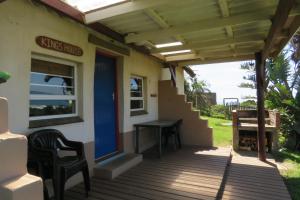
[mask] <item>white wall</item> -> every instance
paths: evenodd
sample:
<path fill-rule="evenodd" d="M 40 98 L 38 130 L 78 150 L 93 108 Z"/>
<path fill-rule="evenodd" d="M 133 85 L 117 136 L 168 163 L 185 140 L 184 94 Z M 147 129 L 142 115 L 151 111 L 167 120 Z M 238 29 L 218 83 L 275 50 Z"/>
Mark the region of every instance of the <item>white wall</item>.
<path fill-rule="evenodd" d="M 184 71 L 182 67 L 177 67 L 176 70 L 176 84 L 178 89 L 178 93 L 180 94 L 184 94 Z"/>
<path fill-rule="evenodd" d="M 48 56 L 60 58 L 78 63 L 82 68 L 83 85 L 81 86 L 83 91 L 83 111 L 82 115 L 84 122 L 58 126 L 53 127 L 62 131 L 68 138 L 85 142 L 94 141 L 93 107 L 93 87 L 94 65 L 96 46 L 88 43 L 88 35 L 89 31 L 81 25 L 44 8 L 46 7 L 33 5 L 27 0 L 11 0 L 0 4 L 0 23 L 1 27 L 0 36 L 0 71 L 7 71 L 12 75 L 11 79 L 5 84 L 0 84 L 0 95 L 9 99 L 9 128 L 14 132 L 26 134 L 32 131 L 28 129 L 29 123 L 29 90 L 31 59 L 32 53 L 37 53 Z M 120 111 L 123 124 L 120 128 L 122 133 L 133 130 L 132 124 L 144 121 L 157 119 L 158 115 L 158 105 L 157 97 L 150 97 L 150 94 L 157 94 L 158 81 L 161 76 L 161 64 L 146 56 L 131 49 L 131 57 L 124 56 L 122 60 L 123 86 L 121 93 L 125 96 L 119 100 L 124 109 Z M 148 114 L 134 117 L 130 117 L 129 104 L 129 79 L 131 74 L 141 75 L 147 77 Z M 49 37 L 76 45 L 82 48 L 84 52 L 83 56 L 79 57 L 41 48 L 35 42 L 35 38 L 42 35 Z M 98 34 L 99 37 L 106 38 Z"/>
<path fill-rule="evenodd" d="M 176 85 L 178 89 L 178 93 L 180 94 L 184 94 L 184 71 L 182 67 L 180 66 L 178 67 L 176 67 Z M 171 79 L 171 75 L 169 69 L 170 68 L 164 68 L 160 71 L 162 71 L 161 76 L 161 80 L 169 80 Z"/>
<path fill-rule="evenodd" d="M 156 62 L 140 54 L 132 52 L 131 56 L 125 58 L 124 63 L 125 68 L 124 73 L 124 119 L 127 119 L 124 125 L 123 132 L 128 132 L 133 130 L 133 124 L 140 122 L 150 121 L 158 118 L 158 98 L 156 97 L 150 97 L 151 94 L 155 94 L 157 97 L 158 90 L 158 82 L 160 79 L 161 70 L 160 69 L 160 65 Z M 130 101 L 129 97 L 130 93 L 129 94 L 130 86 L 130 75 L 136 75 L 140 76 L 145 77 L 147 82 L 146 85 L 147 104 L 146 109 L 149 114 L 134 116 L 130 116 Z"/>

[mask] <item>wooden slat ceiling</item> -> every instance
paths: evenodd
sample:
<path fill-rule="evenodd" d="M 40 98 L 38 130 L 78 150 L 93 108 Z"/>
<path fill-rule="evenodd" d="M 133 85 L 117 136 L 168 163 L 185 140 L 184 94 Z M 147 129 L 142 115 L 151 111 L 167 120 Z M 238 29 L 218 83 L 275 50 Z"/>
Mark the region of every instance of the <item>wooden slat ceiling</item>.
<path fill-rule="evenodd" d="M 289 40 L 300 25 L 300 0 L 281 0 L 282 5 L 287 6 L 292 5 L 291 9 L 287 8 L 288 18 L 284 22 L 277 20 L 284 25 L 279 29 L 274 29 L 271 22 L 274 22 L 275 16 L 280 8 L 284 14 L 284 9 L 278 7 L 280 0 L 173 0 L 129 0 L 124 3 L 84 13 L 85 24 L 100 23 L 118 33 L 124 36 L 125 43 L 146 47 L 152 55 L 156 56 L 166 62 L 173 62 L 186 65 L 193 64 L 210 63 L 250 59 L 254 58 L 254 53 L 263 51 L 267 48 L 268 51 L 266 57 L 273 56 L 279 52 Z M 168 43 L 179 41 L 184 44 L 180 46 L 161 48 L 155 48 L 156 44 Z M 192 52 L 173 55 L 163 56 L 159 53 L 171 51 L 184 50 L 189 48 Z M 270 34 L 271 27 L 276 31 L 276 36 Z M 272 42 L 270 47 L 266 47 L 266 43 Z M 268 37 L 272 37 L 272 41 L 267 40 Z"/>
<path fill-rule="evenodd" d="M 158 56 L 168 62 L 181 62 L 185 64 L 192 63 L 204 63 L 218 61 L 249 59 L 253 58 L 255 52 L 262 51 L 265 46 L 265 42 L 272 24 L 272 20 L 276 12 L 279 0 L 175 0 L 171 0 L 160 4 L 147 7 L 147 5 L 141 9 L 137 9 L 132 12 L 110 17 L 101 16 L 102 20 L 97 20 L 97 17 L 91 17 L 91 15 L 102 10 L 89 13 L 85 16 L 90 20 L 97 21 L 125 36 L 125 42 L 146 46 L 152 54 Z M 180 46 L 161 48 L 155 48 L 155 44 L 169 43 L 169 42 L 181 41 L 184 45 Z M 192 52 L 173 55 L 161 56 L 160 53 L 171 51 L 184 50 L 189 48 Z M 299 4 L 295 4 L 289 15 L 291 19 L 300 14 Z M 275 37 L 279 42 L 283 39 L 290 37 L 288 31 L 284 31 Z M 144 3 L 144 0 L 136 0 L 128 3 Z M 278 49 L 272 49 L 272 52 L 278 52 Z"/>

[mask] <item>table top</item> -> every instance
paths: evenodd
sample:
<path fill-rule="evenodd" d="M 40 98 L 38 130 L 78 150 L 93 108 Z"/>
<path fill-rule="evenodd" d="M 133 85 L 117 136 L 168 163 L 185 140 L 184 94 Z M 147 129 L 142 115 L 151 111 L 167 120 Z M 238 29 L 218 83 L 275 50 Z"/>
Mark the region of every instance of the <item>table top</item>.
<path fill-rule="evenodd" d="M 156 120 L 154 121 L 144 122 L 142 123 L 134 124 L 135 127 L 162 127 L 160 128 L 166 127 L 170 127 L 175 125 L 178 120 Z"/>

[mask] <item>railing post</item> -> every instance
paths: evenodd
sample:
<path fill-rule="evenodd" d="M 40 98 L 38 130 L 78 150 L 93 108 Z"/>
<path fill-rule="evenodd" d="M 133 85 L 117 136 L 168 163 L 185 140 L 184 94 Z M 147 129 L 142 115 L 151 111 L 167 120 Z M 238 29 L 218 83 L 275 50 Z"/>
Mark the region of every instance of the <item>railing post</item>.
<path fill-rule="evenodd" d="M 258 127 L 257 134 L 258 144 L 258 156 L 261 161 L 265 161 L 266 160 L 265 141 L 265 118 L 264 99 L 264 95 L 265 75 L 265 61 L 263 57 L 261 52 L 257 53 L 255 53 L 255 62 L 256 72 L 257 92 L 257 109 Z"/>

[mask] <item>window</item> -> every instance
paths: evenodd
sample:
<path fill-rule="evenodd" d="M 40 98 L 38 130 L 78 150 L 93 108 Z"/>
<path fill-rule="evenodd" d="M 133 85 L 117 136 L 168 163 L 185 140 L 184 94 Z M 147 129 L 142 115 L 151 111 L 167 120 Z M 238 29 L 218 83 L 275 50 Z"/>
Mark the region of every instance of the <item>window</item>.
<path fill-rule="evenodd" d="M 31 61 L 30 86 L 30 108 L 29 110 L 30 120 L 37 120 L 77 116 L 77 103 L 76 80 L 76 65 L 73 63 L 60 60 L 56 59 L 50 59 L 38 56 L 34 56 Z"/>
<path fill-rule="evenodd" d="M 145 110 L 144 87 L 144 77 L 132 76 L 130 80 L 130 110 L 133 111 L 141 111 Z"/>

